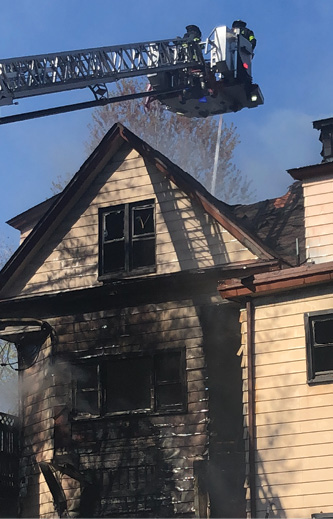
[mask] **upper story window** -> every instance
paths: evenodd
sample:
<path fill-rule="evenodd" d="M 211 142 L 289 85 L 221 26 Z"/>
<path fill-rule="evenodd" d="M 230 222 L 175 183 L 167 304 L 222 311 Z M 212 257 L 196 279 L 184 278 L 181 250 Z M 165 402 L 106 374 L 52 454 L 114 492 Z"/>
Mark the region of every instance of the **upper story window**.
<path fill-rule="evenodd" d="M 111 277 L 120 273 L 131 274 L 147 273 L 155 271 L 155 213 L 154 200 L 147 200 L 138 202 L 123 204 L 99 210 L 99 275 L 101 279 Z"/>
<path fill-rule="evenodd" d="M 148 355 L 136 356 L 131 356 L 124 358 L 111 357 L 110 359 L 82 361 L 73 368 L 75 383 L 75 411 L 77 415 L 101 416 L 107 414 L 115 414 L 137 412 L 152 412 L 157 413 L 185 411 L 186 397 L 185 352 L 181 350 L 166 350 Z"/>
<path fill-rule="evenodd" d="M 314 312 L 305 314 L 306 339 L 307 355 L 308 381 L 309 383 L 333 381 L 333 309 L 325 312 Z"/>

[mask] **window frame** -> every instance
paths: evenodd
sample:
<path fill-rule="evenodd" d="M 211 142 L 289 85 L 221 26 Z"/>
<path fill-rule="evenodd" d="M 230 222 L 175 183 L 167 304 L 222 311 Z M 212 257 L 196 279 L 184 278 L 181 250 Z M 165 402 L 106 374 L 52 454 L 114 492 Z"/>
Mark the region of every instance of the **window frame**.
<path fill-rule="evenodd" d="M 306 347 L 307 376 L 307 381 L 309 385 L 328 383 L 333 382 L 333 368 L 324 372 L 316 372 L 315 367 L 315 350 L 316 346 L 314 334 L 314 323 L 327 320 L 331 316 L 333 322 L 333 309 L 328 309 L 328 310 L 309 312 L 304 314 L 305 329 Z M 327 347 L 332 347 L 332 355 L 333 353 L 333 336 L 332 338 L 332 342 L 327 343 Z"/>
<path fill-rule="evenodd" d="M 115 278 L 145 274 L 156 272 L 156 208 L 155 199 L 147 199 L 99 208 L 98 211 L 99 238 L 98 253 L 98 279 L 103 281 L 111 278 Z M 124 211 L 124 234 L 123 238 L 124 246 L 124 261 L 123 266 L 111 271 L 105 272 L 105 245 L 112 242 L 121 241 L 119 238 L 106 242 L 105 237 L 105 226 L 106 216 L 111 213 L 118 211 Z M 134 219 L 133 212 L 138 208 L 151 208 L 153 217 L 153 231 L 144 235 L 135 235 L 134 226 Z M 145 265 L 138 267 L 133 267 L 133 258 L 135 258 L 134 250 L 135 244 L 146 240 L 150 241 L 153 240 L 154 254 L 154 262 L 149 265 Z"/>
<path fill-rule="evenodd" d="M 186 355 L 185 348 L 156 350 L 153 352 L 112 356 L 100 356 L 76 359 L 71 373 L 75 373 L 75 368 L 97 366 L 98 399 L 99 413 L 92 413 L 80 412 L 78 409 L 78 387 L 77 382 L 74 378 L 72 382 L 73 394 L 73 417 L 81 419 L 89 418 L 99 418 L 128 415 L 153 415 L 176 414 L 183 414 L 187 412 L 187 385 L 186 362 Z M 151 364 L 150 383 L 150 407 L 113 411 L 107 411 L 107 363 L 114 361 L 141 359 L 148 359 Z M 170 382 L 181 384 L 181 394 L 178 403 L 166 405 L 158 405 L 158 389 L 159 385 L 156 379 L 156 358 L 164 354 L 167 355 L 172 354 L 179 353 L 179 378 L 177 382 Z"/>
<path fill-rule="evenodd" d="M 73 409 L 76 415 L 83 417 L 100 417 L 100 411 L 103 406 L 103 391 L 101 382 L 102 378 L 101 374 L 103 370 L 103 367 L 100 362 L 98 362 L 96 356 L 88 359 L 77 359 L 75 363 L 73 363 L 71 371 L 72 381 L 72 399 Z M 91 394 L 96 391 L 98 413 L 86 412 L 82 411 L 79 413 L 77 412 L 78 404 L 78 394 L 81 393 L 86 393 L 84 392 Z M 96 375 L 96 388 L 90 388 L 86 387 L 84 390 L 79 388 L 78 379 L 78 375 L 82 375 L 78 372 L 94 367 Z"/>

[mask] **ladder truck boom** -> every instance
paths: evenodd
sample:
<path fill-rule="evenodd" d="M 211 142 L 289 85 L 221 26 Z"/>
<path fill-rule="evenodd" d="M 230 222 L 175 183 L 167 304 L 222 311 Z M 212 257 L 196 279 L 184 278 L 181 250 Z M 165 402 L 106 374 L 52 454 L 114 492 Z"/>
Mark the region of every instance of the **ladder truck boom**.
<path fill-rule="evenodd" d="M 204 117 L 229 112 L 237 111 L 245 107 L 253 107 L 263 103 L 263 98 L 258 85 L 252 84 L 251 68 L 252 50 L 250 43 L 241 35 L 223 26 L 214 29 L 205 44 L 179 38 L 81 50 L 5 59 L 0 59 L 0 106 L 16 104 L 18 99 L 84 88 L 89 88 L 94 94 L 94 101 L 0 118 L 0 124 L 88 107 L 120 101 L 131 98 L 148 97 L 159 100 L 170 110 L 189 117 Z M 106 85 L 119 80 L 139 76 L 147 76 L 150 83 L 150 91 L 136 93 L 128 96 L 110 97 Z"/>
<path fill-rule="evenodd" d="M 146 75 L 157 69 L 161 72 L 196 66 L 204 64 L 202 57 L 199 62 L 190 57 L 190 48 L 185 47 L 181 55 L 178 51 L 184 40 L 180 40 L 175 43 L 169 40 L 123 45 L 31 56 L 0 60 L 0 106 L 11 104 L 17 99 L 44 94 L 89 87 L 99 83 L 110 83 L 123 78 Z"/>

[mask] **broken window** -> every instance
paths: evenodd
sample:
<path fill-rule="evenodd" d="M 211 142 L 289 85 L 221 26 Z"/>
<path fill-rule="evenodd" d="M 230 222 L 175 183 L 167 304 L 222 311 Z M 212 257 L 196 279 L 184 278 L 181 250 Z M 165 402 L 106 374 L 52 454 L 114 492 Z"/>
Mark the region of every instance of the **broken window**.
<path fill-rule="evenodd" d="M 107 363 L 106 390 L 106 412 L 117 412 L 135 410 L 151 410 L 151 396 L 150 392 L 151 380 L 151 359 L 146 357 L 139 358 L 132 358 L 116 360 Z"/>
<path fill-rule="evenodd" d="M 155 357 L 155 368 L 154 372 L 155 376 L 155 404 L 156 410 L 160 410 L 174 408 L 182 408 L 184 400 L 183 387 L 184 387 L 183 378 L 181 356 L 181 352 L 176 351 L 158 353 Z"/>
<path fill-rule="evenodd" d="M 75 410 L 78 415 L 100 415 L 129 412 L 154 412 L 185 411 L 185 361 L 184 352 L 171 350 L 144 356 L 132 356 L 125 358 L 111 358 L 86 364 L 82 363 L 73 370 L 76 379 Z"/>
<path fill-rule="evenodd" d="M 95 415 L 99 415 L 100 413 L 101 396 L 100 383 L 100 367 L 98 363 L 88 363 L 75 366 L 75 379 L 76 383 L 75 402 L 75 408 L 80 414 Z"/>
<path fill-rule="evenodd" d="M 333 311 L 329 311 L 325 312 L 316 312 L 305 314 L 307 349 L 308 382 L 323 382 L 333 380 Z"/>
<path fill-rule="evenodd" d="M 154 200 L 148 200 L 128 204 L 124 204 L 99 210 L 99 234 L 100 238 L 99 257 L 99 273 L 100 277 L 112 275 L 122 272 L 126 273 L 149 272 L 153 271 L 155 266 L 155 223 Z"/>

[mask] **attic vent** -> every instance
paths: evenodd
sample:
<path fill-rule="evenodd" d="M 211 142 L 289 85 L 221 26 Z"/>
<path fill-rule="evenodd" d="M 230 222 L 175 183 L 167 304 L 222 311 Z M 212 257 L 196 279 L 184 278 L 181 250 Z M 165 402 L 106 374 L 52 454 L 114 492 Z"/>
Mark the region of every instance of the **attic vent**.
<path fill-rule="evenodd" d="M 322 143 L 322 149 L 321 154 L 323 163 L 328 162 L 333 162 L 333 118 L 329 118 L 327 119 L 319 120 L 313 122 L 313 127 L 320 131 L 320 135 L 319 139 Z"/>

